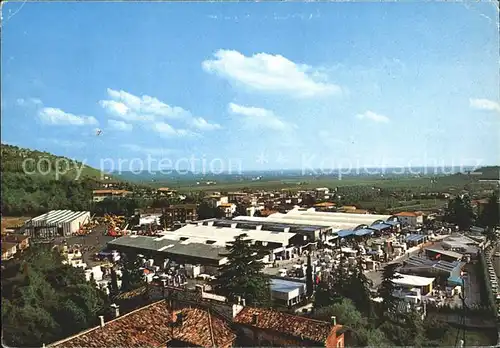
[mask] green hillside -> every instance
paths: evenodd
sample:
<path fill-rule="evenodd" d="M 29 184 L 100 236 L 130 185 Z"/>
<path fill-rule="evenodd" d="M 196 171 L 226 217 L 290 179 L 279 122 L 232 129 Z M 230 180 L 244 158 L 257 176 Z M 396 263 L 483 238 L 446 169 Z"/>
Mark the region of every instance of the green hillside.
<path fill-rule="evenodd" d="M 481 180 L 500 180 L 500 166 L 490 166 L 486 167 L 483 167 L 478 169 L 471 174 L 473 175 L 477 175 L 477 178 Z"/>
<path fill-rule="evenodd" d="M 51 154 L 51 153 L 28 149 L 5 144 L 1 144 L 1 169 L 2 173 L 6 172 L 15 173 L 20 173 L 32 175 L 38 175 L 55 178 L 58 174 L 74 180 L 81 169 L 81 176 L 87 178 L 93 178 L 97 179 L 101 178 L 101 171 L 85 165 L 81 162 L 64 157 Z"/>
<path fill-rule="evenodd" d="M 82 163 L 48 153 L 2 144 L 1 149 L 1 177 L 2 191 L 1 212 L 2 216 L 31 216 L 43 213 L 52 209 L 90 210 L 92 195 L 92 190 L 96 185 L 96 180 L 101 179 L 101 171 L 87 166 L 82 167 Z M 81 169 L 81 175 L 77 175 Z"/>

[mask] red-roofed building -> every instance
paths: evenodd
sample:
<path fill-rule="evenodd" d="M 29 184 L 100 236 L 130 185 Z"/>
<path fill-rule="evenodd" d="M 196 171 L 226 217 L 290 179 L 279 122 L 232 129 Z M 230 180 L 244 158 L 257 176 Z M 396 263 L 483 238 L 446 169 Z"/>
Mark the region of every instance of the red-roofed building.
<path fill-rule="evenodd" d="M 238 304 L 229 303 L 225 297 L 205 292 L 200 287 L 195 291 L 162 286 L 156 283 L 147 287 L 149 300 L 162 299 L 153 303 L 121 316 L 116 308 L 117 318 L 108 322 L 102 321 L 100 326 L 52 344 L 47 347 L 111 347 L 213 347 L 252 346 L 256 347 L 271 346 L 302 346 L 338 348 L 344 348 L 344 336 L 341 325 L 294 315 L 272 310 L 245 306 L 245 301 L 240 299 Z"/>
<path fill-rule="evenodd" d="M 342 326 L 335 323 L 330 323 L 293 315 L 277 311 L 259 308 L 245 307 L 234 317 L 234 322 L 240 326 L 248 345 L 255 346 L 320 346 L 332 348 L 340 348 L 344 347 L 344 334 L 340 332 Z"/>
<path fill-rule="evenodd" d="M 154 347 L 232 347 L 237 336 L 224 320 L 215 316 L 208 310 L 190 307 L 175 309 L 164 300 L 162 300 L 141 308 L 110 321 L 106 323 L 102 322 L 100 326 L 86 331 L 58 342 L 53 343 L 48 347 Z"/>
<path fill-rule="evenodd" d="M 403 225 L 405 225 L 415 227 L 415 226 L 423 224 L 423 216 L 422 212 L 399 212 L 401 213 L 394 214 Z"/>

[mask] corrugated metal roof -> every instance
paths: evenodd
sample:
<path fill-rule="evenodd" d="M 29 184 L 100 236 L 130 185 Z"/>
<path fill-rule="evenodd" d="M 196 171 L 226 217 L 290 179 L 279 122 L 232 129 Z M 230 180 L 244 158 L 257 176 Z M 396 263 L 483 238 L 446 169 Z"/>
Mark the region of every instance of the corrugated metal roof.
<path fill-rule="evenodd" d="M 291 292 L 297 289 L 304 288 L 306 284 L 299 282 L 295 282 L 283 279 L 277 279 L 273 278 L 272 280 L 271 278 L 271 290 L 273 291 L 287 293 Z"/>
<path fill-rule="evenodd" d="M 416 241 L 414 242 L 422 240 L 426 237 L 425 236 L 416 234 L 411 234 L 406 237 L 406 241 Z"/>
<path fill-rule="evenodd" d="M 459 259 L 463 257 L 463 255 L 457 252 L 447 250 L 428 248 L 424 249 L 435 253 L 444 255 Z"/>
<path fill-rule="evenodd" d="M 87 211 L 82 211 L 60 210 L 53 210 L 41 215 L 34 218 L 29 221 L 34 222 L 44 222 L 47 224 L 56 224 L 61 223 L 70 222 L 86 214 L 91 214 Z"/>
<path fill-rule="evenodd" d="M 242 234 L 247 234 L 249 239 L 257 241 L 277 243 L 288 245 L 290 239 L 296 235 L 296 233 L 267 231 L 263 230 L 247 230 L 239 228 L 224 227 L 210 226 L 189 224 L 174 231 L 164 232 L 165 238 L 178 239 L 182 237 L 195 238 L 224 242 L 232 242 L 238 236 Z"/>
<path fill-rule="evenodd" d="M 240 221 L 244 220 L 249 221 L 265 223 L 276 223 L 302 225 L 306 225 L 324 227 L 329 227 L 341 229 L 346 229 L 365 224 L 371 224 L 379 220 L 385 221 L 392 216 L 388 215 L 361 214 L 349 213 L 327 212 L 306 211 L 298 210 L 293 210 L 286 214 L 276 213 L 266 217 L 256 217 L 242 216 L 236 217 L 232 220 Z"/>
<path fill-rule="evenodd" d="M 374 229 L 378 231 L 389 228 L 393 227 L 392 226 L 388 224 L 383 223 L 379 223 L 377 224 L 372 225 L 371 224 L 370 229 Z"/>
<path fill-rule="evenodd" d="M 354 233 L 356 236 L 361 236 L 370 235 L 374 233 L 374 231 L 370 229 L 363 228 L 363 229 L 356 230 Z"/>
<path fill-rule="evenodd" d="M 350 230 L 340 230 L 342 231 L 338 231 L 337 234 L 340 238 L 344 238 L 354 234 L 354 231 Z"/>
<path fill-rule="evenodd" d="M 140 249 L 162 252 L 176 255 L 198 257 L 203 259 L 220 260 L 226 256 L 222 255 L 227 252 L 226 248 L 221 246 L 216 246 L 199 243 L 191 243 L 185 244 L 179 241 L 160 238 L 156 238 L 147 236 L 124 236 L 108 242 L 108 246 L 111 248 L 118 246 L 128 247 L 132 247 Z"/>

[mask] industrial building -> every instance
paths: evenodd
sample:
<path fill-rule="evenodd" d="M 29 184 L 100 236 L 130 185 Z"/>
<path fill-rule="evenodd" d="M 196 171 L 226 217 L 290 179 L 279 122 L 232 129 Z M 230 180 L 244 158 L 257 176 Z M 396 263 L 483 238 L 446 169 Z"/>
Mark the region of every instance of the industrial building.
<path fill-rule="evenodd" d="M 235 217 L 233 220 L 209 219 L 193 223 L 207 226 L 224 227 L 229 227 L 250 230 L 257 230 L 266 231 L 295 233 L 306 237 L 306 241 L 313 242 L 317 240 L 322 240 L 324 235 L 330 234 L 331 230 L 330 228 L 318 225 L 300 224 L 295 224 L 286 222 L 280 223 L 269 221 L 265 218 L 257 221 L 246 219 L 248 216 Z"/>
<path fill-rule="evenodd" d="M 454 286 L 457 285 L 462 285 L 462 271 L 466 263 L 459 261 L 449 262 L 442 260 L 432 260 L 416 256 L 411 256 L 408 260 L 403 261 L 404 265 L 400 271 L 411 274 L 428 277 L 436 277 L 437 282 L 446 285 Z"/>
<path fill-rule="evenodd" d="M 50 238 L 60 236 L 70 236 L 77 233 L 82 226 L 90 222 L 91 217 L 89 211 L 54 210 L 31 219 L 27 221 L 23 227 L 23 232 L 34 238 Z"/>
<path fill-rule="evenodd" d="M 108 249 L 116 250 L 127 254 L 134 255 L 142 254 L 155 260 L 155 264 L 161 264 L 165 259 L 169 259 L 179 264 L 188 265 L 201 265 L 214 270 L 219 266 L 227 262 L 227 258 L 225 255 L 227 252 L 225 246 L 213 245 L 185 240 L 175 240 L 164 237 L 154 237 L 134 235 L 130 235 L 115 239 L 107 243 Z M 206 270 L 207 274 L 212 272 Z"/>
<path fill-rule="evenodd" d="M 321 212 L 317 211 L 313 208 L 305 209 L 297 207 L 285 214 L 281 213 L 276 213 L 272 214 L 267 217 L 253 217 L 243 216 L 235 217 L 232 221 L 240 221 L 259 223 L 272 223 L 281 224 L 300 225 L 304 226 L 306 225 L 317 226 L 321 228 L 327 228 L 328 234 L 334 234 L 343 230 L 356 230 L 362 228 L 369 228 L 375 231 L 380 231 L 389 230 L 395 228 L 399 228 L 400 224 L 397 217 L 389 215 L 361 214 L 349 213 L 327 212 Z"/>
<path fill-rule="evenodd" d="M 153 237 L 133 235 L 121 237 L 108 243 L 108 249 L 113 249 L 127 253 L 148 255 L 152 258 L 160 260 L 165 258 L 172 259 L 181 264 L 198 265 L 205 267 L 215 267 L 226 262 L 225 254 L 227 254 L 226 246 L 235 240 L 236 237 L 246 233 L 247 238 L 267 252 L 263 262 L 272 262 L 278 259 L 288 259 L 301 252 L 301 248 L 307 243 L 305 236 L 294 233 L 260 230 L 250 230 L 233 227 L 227 227 L 209 226 L 201 224 L 189 224 L 174 231 L 162 231 L 158 237 Z"/>
<path fill-rule="evenodd" d="M 277 303 L 282 305 L 289 306 L 295 305 L 301 302 L 306 295 L 306 284 L 303 282 L 292 281 L 283 279 L 272 278 L 270 286 L 271 288 L 271 293 L 273 300 Z"/>
<path fill-rule="evenodd" d="M 245 234 L 252 240 L 261 244 L 273 244 L 277 247 L 285 247 L 294 244 L 295 241 L 299 242 L 304 240 L 294 233 L 257 230 L 248 230 L 235 227 L 224 227 L 200 225 L 189 224 L 174 231 L 165 231 L 160 233 L 166 238 L 174 240 L 197 242 L 212 245 L 226 246 L 229 243 L 234 241 L 236 237 Z"/>

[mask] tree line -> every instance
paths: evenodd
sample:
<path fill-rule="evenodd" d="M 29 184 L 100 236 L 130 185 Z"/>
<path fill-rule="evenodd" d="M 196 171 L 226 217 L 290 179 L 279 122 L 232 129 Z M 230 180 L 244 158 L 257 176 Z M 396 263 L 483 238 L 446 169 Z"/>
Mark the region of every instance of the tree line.
<path fill-rule="evenodd" d="M 491 235 L 494 231 L 494 229 L 500 225 L 500 209 L 498 193 L 494 192 L 487 198 L 487 203 L 483 205 L 479 205 L 478 210 L 474 210 L 470 197 L 467 195 L 459 195 L 449 200 L 447 207 L 445 210 L 445 221 L 455 224 L 463 231 L 469 230 L 471 226 L 477 225 L 486 228 L 488 233 Z"/>
<path fill-rule="evenodd" d="M 105 292 L 97 288 L 95 281 L 87 282 L 83 269 L 62 263 L 63 259 L 60 253 L 44 246 L 33 246 L 16 259 L 3 263 L 1 291 L 2 289 L 2 326 L 4 343 L 9 346 L 22 347 L 39 347 L 67 337 L 98 324 L 98 315 L 108 315 L 109 305 L 109 300 Z"/>

